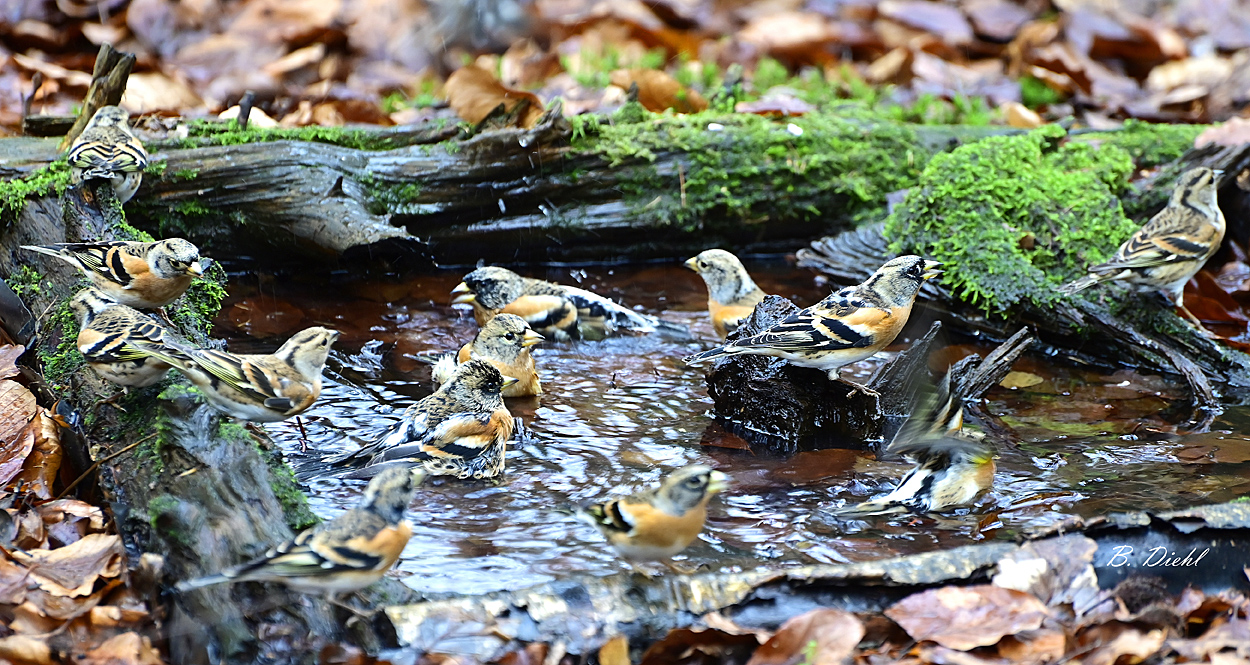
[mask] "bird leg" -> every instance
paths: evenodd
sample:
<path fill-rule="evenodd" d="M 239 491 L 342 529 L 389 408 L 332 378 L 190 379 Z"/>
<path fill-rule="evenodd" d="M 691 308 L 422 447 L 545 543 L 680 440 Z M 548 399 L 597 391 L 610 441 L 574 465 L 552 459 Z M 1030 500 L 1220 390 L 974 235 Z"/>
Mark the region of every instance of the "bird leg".
<path fill-rule="evenodd" d="M 1175 293 L 1164 293 L 1180 311 L 1184 317 L 1192 323 L 1200 334 L 1209 339 L 1218 339 L 1219 336 L 1207 329 L 1198 318 L 1189 311 L 1183 304 L 1183 290 Z"/>
<path fill-rule="evenodd" d="M 694 574 L 698 569 L 698 567 L 690 567 L 682 566 L 670 560 L 665 560 L 664 563 L 669 569 L 676 573 L 686 575 Z"/>
<path fill-rule="evenodd" d="M 308 438 L 301 416 L 296 416 L 295 421 L 300 434 L 299 442 L 301 453 L 306 453 L 308 449 Z"/>
<path fill-rule="evenodd" d="M 642 567 L 635 562 L 631 561 L 626 561 L 632 570 L 636 573 L 641 575 L 647 579 L 650 580 L 654 578 L 653 574 Z"/>
<path fill-rule="evenodd" d="M 358 609 L 346 603 L 346 601 L 339 598 L 337 594 L 327 595 L 327 601 L 331 604 L 341 608 L 347 610 L 353 614 L 355 618 L 362 620 L 371 620 L 378 613 L 379 609 L 365 610 Z"/>
<path fill-rule="evenodd" d="M 830 372 L 830 378 L 851 386 L 852 390 L 847 396 L 851 397 L 860 392 L 867 396 L 874 397 L 880 399 L 880 395 L 877 391 L 855 382 L 842 378 L 836 369 L 832 372 Z"/>

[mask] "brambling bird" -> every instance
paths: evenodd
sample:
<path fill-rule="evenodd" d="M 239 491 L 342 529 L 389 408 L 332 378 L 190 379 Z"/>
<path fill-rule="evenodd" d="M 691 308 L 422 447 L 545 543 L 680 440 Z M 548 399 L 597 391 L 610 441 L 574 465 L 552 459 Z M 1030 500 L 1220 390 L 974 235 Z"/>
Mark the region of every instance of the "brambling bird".
<path fill-rule="evenodd" d="M 636 566 L 637 562 L 660 561 L 676 572 L 690 572 L 675 567 L 670 558 L 688 547 L 703 529 L 707 514 L 707 505 L 711 498 L 728 487 L 729 476 L 703 465 L 690 465 L 674 472 L 659 486 L 624 497 L 586 506 L 577 512 L 580 518 L 598 529 L 623 559 L 640 572 L 647 574 Z"/>
<path fill-rule="evenodd" d="M 502 397 L 521 397 L 539 395 L 542 391 L 530 347 L 541 343 L 546 338 L 533 330 L 525 320 L 516 315 L 501 313 L 493 318 L 479 331 L 474 340 L 464 345 L 457 354 L 447 354 L 438 358 L 434 365 L 432 377 L 436 386 L 447 383 L 455 372 L 456 368 L 474 358 L 484 360 L 495 366 L 504 377 L 512 377 L 517 380 L 502 391 Z"/>
<path fill-rule="evenodd" d="M 329 522 L 317 525 L 276 546 L 257 559 L 212 575 L 179 583 L 176 588 L 182 592 L 221 583 L 251 581 L 280 582 L 300 592 L 330 595 L 358 591 L 379 580 L 398 560 L 412 533 L 412 527 L 403 516 L 426 472 L 419 468 L 390 468 L 370 481 L 361 500 L 356 506 Z"/>
<path fill-rule="evenodd" d="M 163 326 L 146 314 L 111 300 L 96 288 L 86 288 L 75 295 L 68 304 L 77 317 L 80 331 L 77 337 L 77 345 L 90 367 L 103 378 L 127 389 L 151 386 L 164 378 L 172 366 L 144 351 L 143 347 L 166 347 L 168 333 Z"/>
<path fill-rule="evenodd" d="M 762 355 L 783 358 L 798 366 L 815 368 L 827 372 L 830 380 L 841 380 L 838 373 L 841 367 L 868 358 L 893 342 L 908 320 L 917 294 L 923 282 L 940 274 L 940 263 L 913 255 L 905 255 L 887 262 L 862 284 L 834 292 L 816 304 L 790 316 L 760 333 L 745 339 L 738 339 L 716 348 L 684 358 L 687 365 L 739 354 Z M 852 382 L 843 381 L 866 393 L 876 392 Z"/>
<path fill-rule="evenodd" d="M 514 434 L 515 420 L 503 404 L 501 392 L 517 380 L 503 375 L 486 360 L 471 359 L 457 367 L 449 381 L 432 394 L 408 407 L 401 420 L 373 442 L 357 450 L 327 458 L 330 467 L 366 467 L 352 476 L 362 477 L 391 466 L 423 466 L 431 475 L 447 475 L 465 479 L 493 478 L 504 470 L 506 443 Z M 297 474 L 305 478 L 318 468 L 307 468 Z"/>
<path fill-rule="evenodd" d="M 684 264 L 702 277 L 708 289 L 708 307 L 714 329 L 722 340 L 734 330 L 751 314 L 755 307 L 766 295 L 754 282 L 739 259 L 731 253 L 720 249 L 709 249 L 687 260 Z"/>
<path fill-rule="evenodd" d="M 144 347 L 144 351 L 179 370 L 202 392 L 210 405 L 233 417 L 254 422 L 277 422 L 299 414 L 311 407 L 319 396 L 322 388 L 322 373 L 332 344 L 339 338 L 339 332 L 321 327 L 311 327 L 296 333 L 271 355 L 252 354 L 244 355 L 209 349 L 195 349 L 167 341 L 166 349 Z"/>
<path fill-rule="evenodd" d="M 941 383 L 936 398 L 920 400 L 920 405 L 886 450 L 904 456 L 916 464 L 892 491 L 882 497 L 833 511 L 837 516 L 858 517 L 906 512 L 925 513 L 940 512 L 969 505 L 992 486 L 996 467 L 992 447 L 962 432 L 963 412 L 961 392 L 951 387 L 949 372 Z"/>
<path fill-rule="evenodd" d="M 1119 280 L 1127 282 L 1140 291 L 1161 291 L 1204 335 L 1213 336 L 1183 304 L 1183 287 L 1219 249 L 1226 230 L 1226 221 L 1216 201 L 1221 172 L 1200 166 L 1188 171 L 1180 178 L 1167 206 L 1153 217 L 1120 247 L 1112 259 L 1104 263 L 1089 267 L 1089 275 L 1061 287 L 1060 292 L 1067 296 L 1104 281 Z"/>
<path fill-rule="evenodd" d="M 128 112 L 118 106 L 106 106 L 97 110 L 82 132 L 70 147 L 67 157 L 71 170 L 71 184 L 77 184 L 90 179 L 109 179 L 119 202 L 124 203 L 131 199 L 141 184 L 143 172 L 148 165 L 148 156 L 143 146 L 130 130 Z"/>
<path fill-rule="evenodd" d="M 66 243 L 42 246 L 21 246 L 27 249 L 64 260 L 84 272 L 105 296 L 121 304 L 140 309 L 152 309 L 162 307 L 177 299 L 190 285 L 193 279 L 203 274 L 203 266 L 196 246 L 180 237 L 155 242 L 105 241 L 86 243 Z"/>
<path fill-rule="evenodd" d="M 482 327 L 499 312 L 518 315 L 540 334 L 561 341 L 573 339 L 600 339 L 620 328 L 642 333 L 661 332 L 671 335 L 688 336 L 688 331 L 681 327 L 634 311 L 589 291 L 522 276 L 502 267 L 482 267 L 468 274 L 453 291 L 453 304 L 471 303 L 476 321 Z"/>

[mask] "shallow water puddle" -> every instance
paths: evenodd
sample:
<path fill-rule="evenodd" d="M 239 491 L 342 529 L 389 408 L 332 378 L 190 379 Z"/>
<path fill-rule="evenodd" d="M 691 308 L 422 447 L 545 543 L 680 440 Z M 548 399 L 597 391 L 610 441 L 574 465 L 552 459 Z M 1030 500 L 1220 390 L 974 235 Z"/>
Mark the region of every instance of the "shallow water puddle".
<path fill-rule="evenodd" d="M 1054 368 L 1039 359 L 1019 362 L 1023 388 L 994 390 L 974 417 L 1001 446 L 996 488 L 972 514 L 935 518 L 907 516 L 841 523 L 825 516 L 822 509 L 867 498 L 890 488 L 907 468 L 904 463 L 875 461 L 870 453 L 830 449 L 781 458 L 754 455 L 710 420 L 702 369 L 682 366 L 680 357 L 710 346 L 714 337 L 705 311 L 706 293 L 699 277 L 677 265 L 521 271 L 565 283 L 574 283 L 689 326 L 700 342 L 679 344 L 656 336 L 624 336 L 603 341 L 540 345 L 536 354 L 545 395 L 508 401 L 509 408 L 526 423 L 527 437 L 509 449 L 506 474 L 498 484 L 432 479 L 420 490 L 409 515 L 416 532 L 398 569 L 412 588 L 431 593 L 476 593 L 538 584 L 569 573 L 610 574 L 624 569 L 595 531 L 559 509 L 599 499 L 620 485 L 641 489 L 674 468 L 696 462 L 709 463 L 733 476 L 736 486 L 714 503 L 704 539 L 686 552 L 687 563 L 728 570 L 867 560 L 1014 535 L 1058 521 L 1066 514 L 1178 507 L 1230 500 L 1250 490 L 1250 409 L 1231 409 L 1208 434 L 1180 436 L 1160 413 L 1185 390 L 1155 377 Z M 270 351 L 288 334 L 309 325 L 328 325 L 344 332 L 329 366 L 323 399 L 303 417 L 308 452 L 294 420 L 267 428 L 294 462 L 355 447 L 397 420 L 409 403 L 429 393 L 429 369 L 410 355 L 456 349 L 477 332 L 471 314 L 447 305 L 462 270 L 391 283 L 361 282 L 324 283 L 237 276 L 217 326 L 235 352 Z M 762 288 L 808 306 L 833 288 L 821 278 L 777 261 L 747 263 Z M 327 519 L 354 502 L 364 483 L 323 478 L 309 484 L 313 510 Z M 961 345 L 944 348 L 941 363 L 984 349 Z M 864 380 L 876 366 L 872 360 L 844 371 L 847 378 Z"/>

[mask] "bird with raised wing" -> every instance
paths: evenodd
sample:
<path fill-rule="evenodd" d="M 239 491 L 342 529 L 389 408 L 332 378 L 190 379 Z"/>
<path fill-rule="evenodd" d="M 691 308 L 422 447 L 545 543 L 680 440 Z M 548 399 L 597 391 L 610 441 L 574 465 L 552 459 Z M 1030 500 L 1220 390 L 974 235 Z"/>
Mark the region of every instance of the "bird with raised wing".
<path fill-rule="evenodd" d="M 493 478 L 504 471 L 506 443 L 514 434 L 515 420 L 502 402 L 502 392 L 517 380 L 503 375 L 486 360 L 471 359 L 457 367 L 449 381 L 432 394 L 408 407 L 400 421 L 371 443 L 359 449 L 330 457 L 323 461 L 300 469 L 296 475 L 307 478 L 329 469 L 360 469 L 349 477 L 366 477 L 391 466 L 423 466 L 431 475 L 449 475 L 464 479 Z"/>

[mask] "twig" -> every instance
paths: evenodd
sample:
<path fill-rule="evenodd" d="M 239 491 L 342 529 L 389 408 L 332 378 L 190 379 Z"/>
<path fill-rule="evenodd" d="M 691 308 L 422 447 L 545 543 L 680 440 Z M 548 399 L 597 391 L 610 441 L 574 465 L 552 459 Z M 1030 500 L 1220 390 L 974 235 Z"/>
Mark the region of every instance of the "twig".
<path fill-rule="evenodd" d="M 137 447 L 143 443 L 156 437 L 158 433 L 154 433 L 96 462 L 85 471 L 52 500 L 54 501 L 59 500 L 64 497 L 80 483 L 99 468 L 104 463 L 108 462 L 121 455 Z"/>

